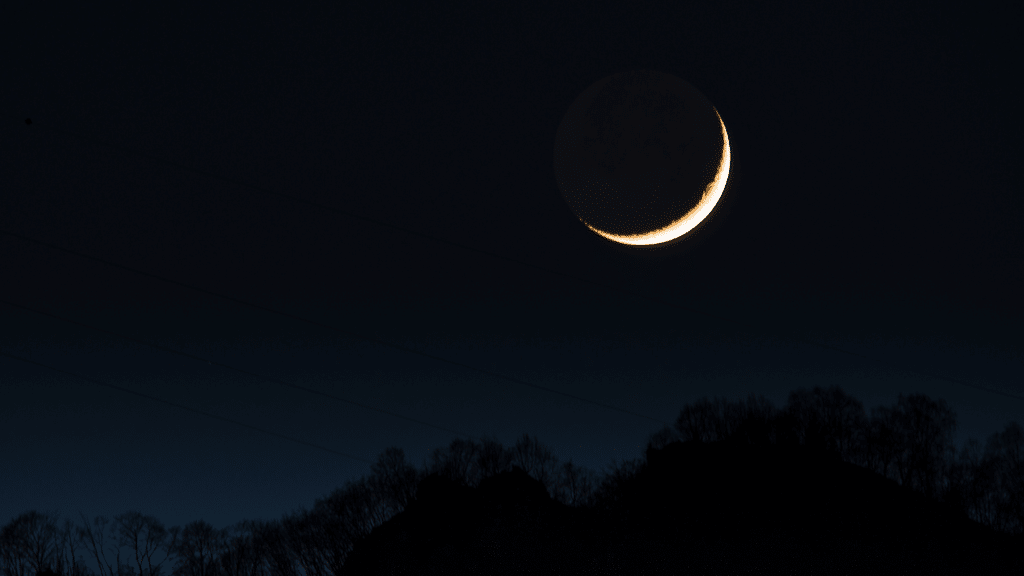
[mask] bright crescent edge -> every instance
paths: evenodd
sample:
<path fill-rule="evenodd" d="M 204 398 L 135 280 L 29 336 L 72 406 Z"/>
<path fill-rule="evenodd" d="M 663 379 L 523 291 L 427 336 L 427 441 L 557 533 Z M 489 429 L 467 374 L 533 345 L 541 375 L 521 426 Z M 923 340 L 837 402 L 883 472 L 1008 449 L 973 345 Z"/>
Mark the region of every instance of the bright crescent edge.
<path fill-rule="evenodd" d="M 714 180 L 708 184 L 699 204 L 678 220 L 660 229 L 648 233 L 636 235 L 615 235 L 597 229 L 584 222 L 593 232 L 613 241 L 630 245 L 651 245 L 665 243 L 676 239 L 690 231 L 706 218 L 714 208 L 723 194 L 729 173 L 731 156 L 728 135 L 723 122 L 717 110 L 712 108 L 719 120 L 724 143 L 722 158 Z"/>

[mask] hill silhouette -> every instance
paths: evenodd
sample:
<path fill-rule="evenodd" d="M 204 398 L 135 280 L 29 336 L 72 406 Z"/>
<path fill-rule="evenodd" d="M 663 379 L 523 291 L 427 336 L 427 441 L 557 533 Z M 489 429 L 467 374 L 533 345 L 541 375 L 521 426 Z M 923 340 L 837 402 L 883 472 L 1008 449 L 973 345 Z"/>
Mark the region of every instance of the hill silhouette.
<path fill-rule="evenodd" d="M 753 445 L 729 440 L 709 442 L 689 441 L 648 449 L 644 463 L 619 485 L 615 494 L 592 506 L 571 507 L 551 499 L 543 484 L 518 468 L 483 479 L 477 488 L 466 486 L 436 474 L 423 478 L 407 508 L 355 542 L 345 566 L 345 574 L 737 574 L 1020 574 L 1024 567 L 1019 552 L 1022 537 L 1000 534 L 968 518 L 965 514 L 865 468 L 841 460 L 830 453 L 801 446 Z"/>
<path fill-rule="evenodd" d="M 401 512 L 377 528 L 367 537 L 357 540 L 345 563 L 345 574 L 525 574 L 532 567 L 571 569 L 585 563 L 588 556 L 600 549 L 599 544 L 609 539 L 612 533 L 608 515 L 592 509 L 571 507 L 553 500 L 544 485 L 518 467 L 483 479 L 478 487 L 467 487 L 438 474 L 431 474 L 419 482 L 415 499 Z"/>
<path fill-rule="evenodd" d="M 957 417 L 946 403 L 921 394 L 899 395 L 894 405 L 873 408 L 869 417 L 861 403 L 837 386 L 795 389 L 782 409 L 753 393 L 747 399 L 701 398 L 683 407 L 675 423 L 650 434 L 644 457 L 614 464 L 602 476 L 569 460 L 562 462 L 540 440 L 525 433 L 508 447 L 493 438 L 458 440 L 432 451 L 420 470 L 407 461 L 403 449 L 391 446 L 379 455 L 368 476 L 352 480 L 304 508 L 272 521 L 244 521 L 220 531 L 201 519 L 167 529 L 158 519 L 135 510 L 78 524 L 32 510 L 19 515 L 0 529 L 0 575 L 95 576 L 74 549 L 85 550 L 98 563 L 100 576 L 330 576 L 390 574 L 885 574 L 1024 574 L 1024 427 L 1013 420 L 982 443 L 972 438 L 958 448 L 951 440 Z M 103 538 L 129 548 L 129 564 L 122 563 L 119 548 L 108 549 Z M 167 555 L 154 565 L 152 553 L 159 549 Z"/>

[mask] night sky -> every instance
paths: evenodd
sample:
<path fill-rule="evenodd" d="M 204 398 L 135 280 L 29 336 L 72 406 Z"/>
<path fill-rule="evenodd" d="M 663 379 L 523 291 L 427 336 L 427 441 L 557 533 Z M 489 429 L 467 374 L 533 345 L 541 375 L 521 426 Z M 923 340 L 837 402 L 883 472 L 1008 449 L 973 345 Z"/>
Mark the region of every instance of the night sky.
<path fill-rule="evenodd" d="M 1024 423 L 1024 285 L 1019 162 L 1021 126 L 1009 14 L 898 5 L 843 7 L 836 3 L 714 2 L 465 3 L 324 3 L 313 5 L 134 4 L 106 11 L 85 2 L 23 15 L 6 58 L 0 109 L 0 353 L 0 369 L 0 523 L 32 509 L 74 519 L 138 510 L 174 527 L 202 518 L 219 529 L 245 519 L 279 519 L 363 475 L 385 447 L 400 446 L 414 465 L 461 434 L 512 443 L 526 431 L 560 457 L 602 472 L 612 461 L 639 457 L 649 434 L 674 421 L 683 405 L 702 397 L 764 395 L 781 407 L 795 388 L 837 384 L 871 409 L 915 392 L 946 401 L 958 413 L 957 441 L 986 438 L 1013 420 Z M 696 86 L 720 112 L 733 147 L 729 206 L 692 248 L 665 258 L 641 258 L 613 249 L 576 219 L 560 196 L 552 167 L 555 131 L 574 98 L 597 79 L 634 68 L 669 72 Z"/>

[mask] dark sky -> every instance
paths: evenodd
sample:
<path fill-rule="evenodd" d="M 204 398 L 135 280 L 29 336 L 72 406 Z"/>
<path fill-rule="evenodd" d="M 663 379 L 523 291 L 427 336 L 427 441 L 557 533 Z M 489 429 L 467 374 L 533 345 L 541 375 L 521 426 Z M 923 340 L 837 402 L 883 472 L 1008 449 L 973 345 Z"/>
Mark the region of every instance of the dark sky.
<path fill-rule="evenodd" d="M 0 351 L 79 376 L 0 356 L 0 522 L 33 508 L 72 518 L 137 510 L 179 527 L 200 517 L 220 528 L 245 519 L 276 519 L 365 474 L 382 449 L 398 445 L 416 465 L 461 433 L 513 443 L 524 431 L 540 438 L 559 457 L 600 471 L 614 459 L 639 457 L 647 436 L 700 396 L 763 394 L 781 407 L 794 388 L 837 384 L 871 408 L 916 391 L 947 402 L 959 416 L 957 440 L 986 437 L 1024 415 L 1020 123 L 1008 14 L 906 6 L 842 7 L 839 3 L 591 2 L 442 5 L 332 2 L 301 8 L 284 3 L 131 5 L 110 11 L 82 2 L 22 16 L 5 59 L 0 160 Z M 553 169 L 554 132 L 575 96 L 597 79 L 634 68 L 667 71 L 693 84 L 717 107 L 729 133 L 734 163 L 729 210 L 696 248 L 670 258 L 642 259 L 612 249 L 575 219 L 558 192 Z M 164 400 L 340 452 L 351 458 L 155 401 Z M 440 429 L 278 384 L 295 384 L 427 423 Z M 195 355 L 199 360 L 146 346 L 125 337 Z M 434 360 L 373 339 L 444 359 Z"/>

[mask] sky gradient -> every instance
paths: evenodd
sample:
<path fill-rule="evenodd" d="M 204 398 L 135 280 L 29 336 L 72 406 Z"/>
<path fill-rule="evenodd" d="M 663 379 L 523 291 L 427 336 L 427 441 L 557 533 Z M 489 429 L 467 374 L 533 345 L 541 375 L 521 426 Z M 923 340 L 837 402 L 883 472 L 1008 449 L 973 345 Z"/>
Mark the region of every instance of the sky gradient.
<path fill-rule="evenodd" d="M 220 529 L 244 519 L 276 519 L 369 472 L 369 463 L 388 446 L 400 446 L 415 466 L 461 433 L 512 443 L 524 432 L 536 436 L 559 457 L 600 471 L 613 460 L 640 457 L 646 438 L 699 397 L 763 394 L 781 407 L 795 388 L 838 384 L 870 409 L 916 391 L 948 402 L 960 418 L 956 438 L 984 440 L 1011 420 L 1024 421 L 1021 197 L 1018 174 L 1020 111 L 1011 105 L 1000 14 L 793 5 L 754 6 L 736 2 L 634 6 L 592 3 L 497 7 L 316 6 L 298 10 L 251 3 L 243 11 L 180 5 L 105 13 L 80 7 L 25 17 L 41 24 L 18 32 L 12 89 L 3 91 L 0 186 L 0 352 L 355 456 L 349 458 L 0 355 L 0 521 L 34 508 L 74 519 L 139 510 L 174 526 L 202 518 Z M 552 166 L 555 130 L 575 96 L 597 79 L 631 68 L 665 70 L 693 84 L 715 104 L 729 132 L 734 167 L 730 209 L 697 247 L 668 259 L 635 258 L 609 247 L 575 219 L 559 195 Z M 282 381 L 428 423 L 433 427 L 283 385 Z M 161 351 L 132 338 L 198 357 Z"/>

